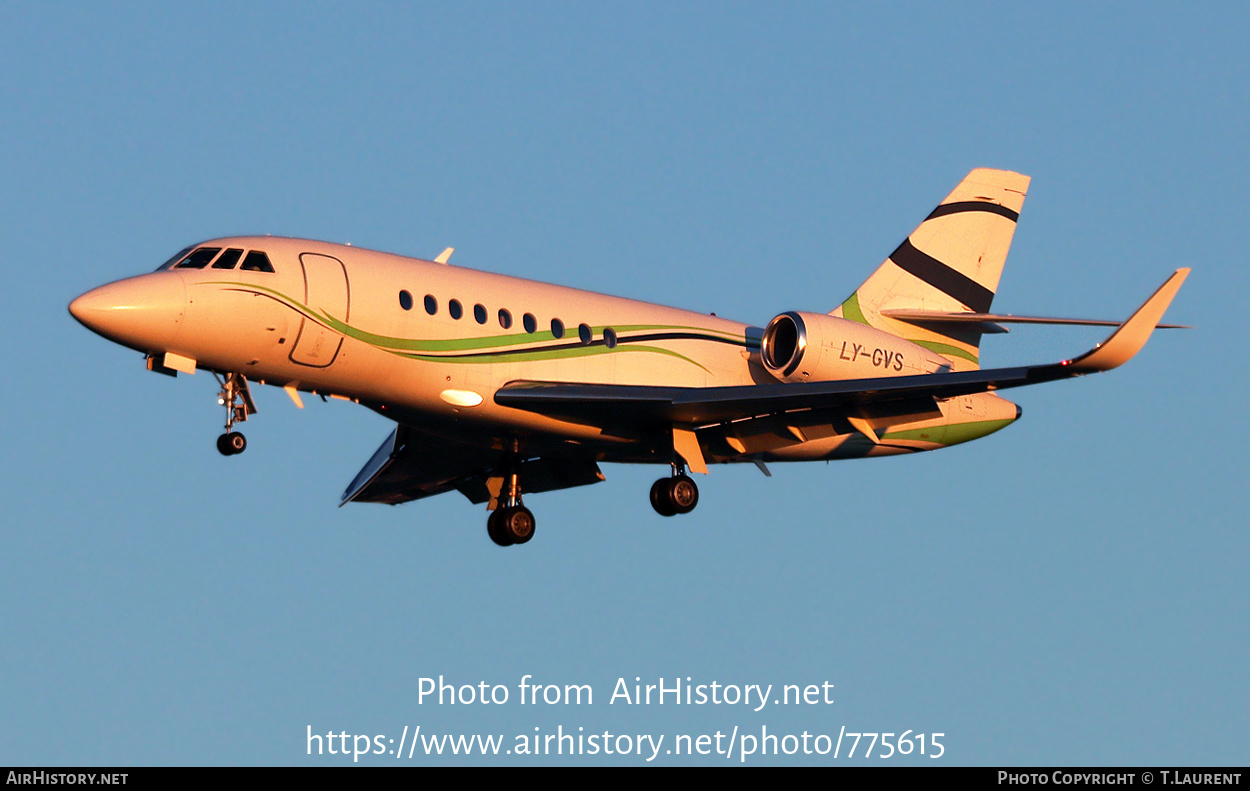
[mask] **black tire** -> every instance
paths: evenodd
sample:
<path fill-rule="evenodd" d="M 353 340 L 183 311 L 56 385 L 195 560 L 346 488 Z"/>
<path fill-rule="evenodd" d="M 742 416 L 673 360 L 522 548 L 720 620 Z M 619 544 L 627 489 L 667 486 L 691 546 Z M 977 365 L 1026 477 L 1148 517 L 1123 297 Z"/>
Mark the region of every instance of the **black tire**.
<path fill-rule="evenodd" d="M 487 527 L 489 536 L 493 542 L 500 546 L 511 546 L 514 542 L 506 534 L 502 528 L 498 517 L 504 509 L 496 509 L 489 514 Z"/>
<path fill-rule="evenodd" d="M 677 514 L 685 514 L 691 512 L 697 506 L 699 497 L 697 485 L 691 478 L 685 475 L 680 475 L 671 479 L 668 484 L 668 495 L 671 506 Z"/>
<path fill-rule="evenodd" d="M 653 508 L 656 512 L 662 516 L 669 517 L 674 516 L 677 512 L 670 497 L 669 486 L 670 479 L 658 479 L 652 486 L 650 492 L 650 501 Z"/>
<path fill-rule="evenodd" d="M 241 433 L 231 432 L 219 436 L 217 440 L 217 448 L 220 453 L 225 456 L 235 455 L 243 452 L 246 448 L 246 439 Z"/>
<path fill-rule="evenodd" d="M 501 532 L 507 536 L 514 544 L 524 544 L 532 539 L 535 531 L 536 521 L 531 511 L 523 506 L 515 506 L 508 508 L 502 509 L 502 514 L 498 518 L 497 522 L 501 528 Z"/>

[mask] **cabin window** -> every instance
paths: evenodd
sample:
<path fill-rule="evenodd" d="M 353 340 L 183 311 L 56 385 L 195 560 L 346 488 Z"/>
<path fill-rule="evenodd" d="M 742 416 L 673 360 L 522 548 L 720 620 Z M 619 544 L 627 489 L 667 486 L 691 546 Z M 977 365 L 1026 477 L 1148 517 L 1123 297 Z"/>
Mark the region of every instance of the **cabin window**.
<path fill-rule="evenodd" d="M 438 308 L 438 301 L 433 295 L 427 294 L 424 298 L 424 304 L 427 314 L 432 316 L 437 314 Z"/>
<path fill-rule="evenodd" d="M 233 269 L 236 265 L 242 256 L 244 251 L 237 248 L 229 248 L 211 265 L 215 269 Z"/>
<path fill-rule="evenodd" d="M 243 271 L 254 271 L 274 273 L 274 268 L 270 262 L 266 253 L 258 250 L 253 250 L 248 253 L 240 269 Z"/>
<path fill-rule="evenodd" d="M 551 332 L 554 338 L 558 339 L 563 337 L 564 333 L 564 326 L 562 321 L 556 317 L 551 320 Z"/>
<path fill-rule="evenodd" d="M 448 302 L 449 313 L 453 319 L 458 320 L 463 316 L 463 309 L 461 303 L 457 300 L 453 299 Z"/>
<path fill-rule="evenodd" d="M 523 315 L 523 325 L 526 332 L 532 334 L 536 332 L 537 326 L 536 318 L 530 312 Z"/>
<path fill-rule="evenodd" d="M 474 309 L 474 317 L 477 323 L 484 325 L 488 319 L 488 314 L 486 308 L 481 304 L 475 304 Z"/>
<path fill-rule="evenodd" d="M 403 310 L 407 311 L 411 309 L 413 305 L 412 295 L 406 290 L 401 290 L 399 293 L 399 302 Z"/>
<path fill-rule="evenodd" d="M 218 247 L 203 247 L 195 250 L 179 263 L 177 264 L 176 268 L 202 269 L 222 250 Z"/>
<path fill-rule="evenodd" d="M 587 324 L 581 323 L 578 328 L 579 340 L 584 345 L 588 345 L 592 342 L 593 334 L 591 329 Z"/>
<path fill-rule="evenodd" d="M 510 329 L 513 322 L 512 317 L 509 311 L 505 309 L 500 309 L 498 313 L 498 319 L 500 326 L 504 329 Z"/>
<path fill-rule="evenodd" d="M 617 336 L 614 330 L 607 326 L 603 331 L 603 336 L 606 347 L 610 349 L 615 347 L 617 344 Z"/>

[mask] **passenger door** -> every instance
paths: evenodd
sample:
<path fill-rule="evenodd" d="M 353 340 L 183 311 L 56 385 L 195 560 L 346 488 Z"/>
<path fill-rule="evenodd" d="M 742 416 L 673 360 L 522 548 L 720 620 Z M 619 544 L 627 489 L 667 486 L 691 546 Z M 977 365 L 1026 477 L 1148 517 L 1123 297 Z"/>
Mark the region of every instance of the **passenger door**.
<path fill-rule="evenodd" d="M 305 280 L 305 304 L 312 315 L 318 317 L 319 321 L 303 317 L 296 341 L 289 354 L 292 362 L 311 367 L 326 368 L 334 362 L 342 343 L 343 337 L 323 323 L 327 317 L 346 324 L 349 320 L 350 297 L 346 269 L 338 259 L 320 254 L 302 253 L 300 258 Z"/>

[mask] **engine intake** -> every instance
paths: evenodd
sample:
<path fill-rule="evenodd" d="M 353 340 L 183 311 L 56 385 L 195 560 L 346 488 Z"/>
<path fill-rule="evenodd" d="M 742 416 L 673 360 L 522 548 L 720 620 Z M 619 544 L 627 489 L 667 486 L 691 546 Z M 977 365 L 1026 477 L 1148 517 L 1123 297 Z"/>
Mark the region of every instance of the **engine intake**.
<path fill-rule="evenodd" d="M 845 319 L 823 314 L 789 311 L 776 316 L 766 326 L 761 339 L 761 361 L 770 374 L 782 381 L 793 382 L 896 376 L 930 373 L 950 368 L 950 361 L 912 342 L 878 329 Z"/>
<path fill-rule="evenodd" d="M 761 342 L 761 355 L 764 365 L 773 375 L 783 379 L 795 371 L 802 360 L 807 344 L 806 326 L 800 313 L 794 312 L 787 312 L 778 315 L 771 320 L 764 331 Z"/>

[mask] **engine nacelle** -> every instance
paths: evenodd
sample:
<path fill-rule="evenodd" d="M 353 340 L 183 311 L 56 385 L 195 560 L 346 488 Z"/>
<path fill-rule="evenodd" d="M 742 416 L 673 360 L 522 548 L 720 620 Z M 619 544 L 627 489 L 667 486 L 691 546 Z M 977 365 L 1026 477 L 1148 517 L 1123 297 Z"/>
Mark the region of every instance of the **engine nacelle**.
<path fill-rule="evenodd" d="M 761 341 L 761 359 L 766 369 L 779 380 L 787 382 L 819 381 L 927 374 L 950 368 L 950 362 L 939 355 L 914 343 L 860 323 L 828 315 L 803 312 L 785 312 L 772 319 L 764 331 Z"/>

